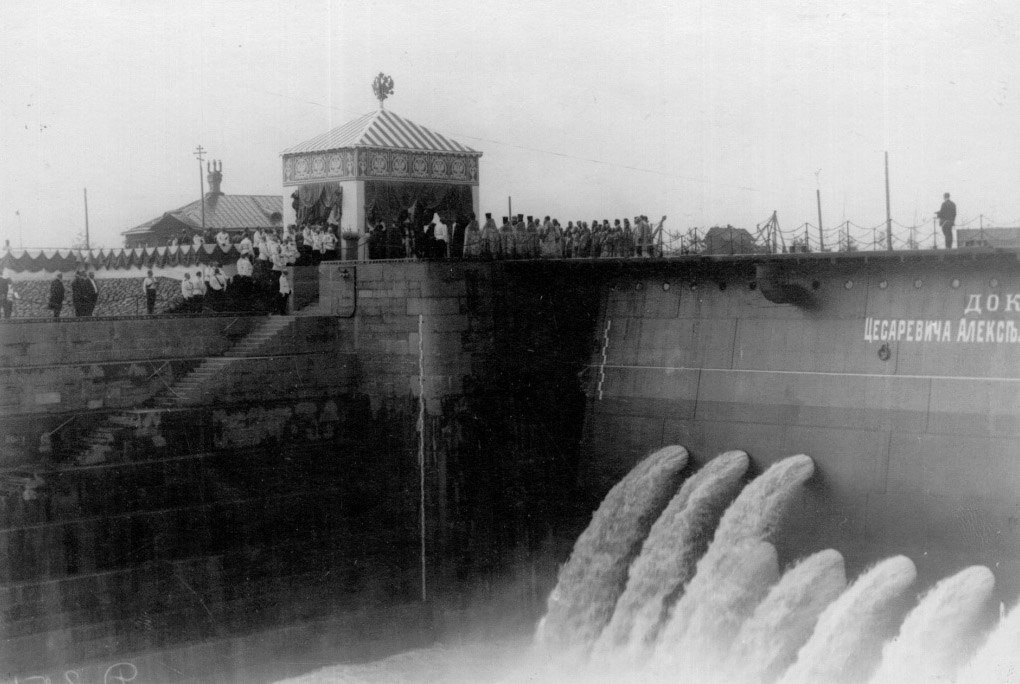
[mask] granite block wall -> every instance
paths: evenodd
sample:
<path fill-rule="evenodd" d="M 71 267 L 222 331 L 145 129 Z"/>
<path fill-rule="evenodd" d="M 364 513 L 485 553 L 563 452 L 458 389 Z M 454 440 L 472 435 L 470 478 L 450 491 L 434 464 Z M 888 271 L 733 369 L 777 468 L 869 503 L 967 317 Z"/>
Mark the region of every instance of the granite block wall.
<path fill-rule="evenodd" d="M 125 431 L 108 462 L 78 467 L 65 459 L 75 439 L 87 436 L 94 421 L 79 418 L 46 456 L 34 451 L 31 437 L 20 448 L 30 458 L 0 478 L 0 555 L 8 561 L 0 582 L 7 675 L 25 675 L 70 664 L 105 662 L 110 655 L 176 651 L 182 644 L 228 639 L 342 615 L 369 605 L 377 609 L 420 598 L 423 559 L 429 595 L 456 602 L 463 587 L 526 559 L 534 583 L 556 576 L 551 544 L 562 552 L 587 514 L 576 506 L 577 449 L 584 401 L 579 378 L 588 357 L 597 302 L 592 289 L 555 273 L 522 274 L 496 264 L 359 264 L 344 278 L 321 265 L 320 303 L 336 315 L 299 318 L 252 359 L 238 360 L 225 378 L 210 382 L 199 406 L 163 413 L 156 430 Z M 134 366 L 148 370 L 152 355 L 174 347 L 173 372 L 198 358 L 223 352 L 253 320 L 201 318 L 136 322 L 106 321 L 40 323 L 12 344 L 3 372 L 32 388 L 62 385 L 61 404 L 72 395 L 107 401 Z M 24 430 L 61 418 L 25 400 L 10 405 L 5 425 Z M 426 556 L 420 557 L 419 478 L 425 474 Z M 126 406 L 145 393 L 141 384 L 120 387 Z M 98 421 L 112 403 L 85 412 Z"/>

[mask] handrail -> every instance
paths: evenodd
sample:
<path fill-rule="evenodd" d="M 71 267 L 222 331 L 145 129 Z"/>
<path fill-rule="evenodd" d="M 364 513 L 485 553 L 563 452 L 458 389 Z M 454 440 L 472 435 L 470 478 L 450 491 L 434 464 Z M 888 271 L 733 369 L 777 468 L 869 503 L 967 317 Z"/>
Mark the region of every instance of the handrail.
<path fill-rule="evenodd" d="M 81 415 L 79 414 L 74 414 L 69 418 L 52 430 L 41 434 L 47 436 L 51 436 L 73 421 Z"/>

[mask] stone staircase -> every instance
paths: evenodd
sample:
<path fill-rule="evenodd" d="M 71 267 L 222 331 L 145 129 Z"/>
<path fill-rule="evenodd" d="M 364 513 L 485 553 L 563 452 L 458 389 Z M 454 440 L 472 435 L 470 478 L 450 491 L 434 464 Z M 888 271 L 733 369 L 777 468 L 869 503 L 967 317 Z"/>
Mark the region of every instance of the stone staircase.
<path fill-rule="evenodd" d="M 268 317 L 260 321 L 254 329 L 220 356 L 207 358 L 196 367 L 137 408 L 120 410 L 109 414 L 78 443 L 72 461 L 80 466 L 106 462 L 122 443 L 122 437 L 130 432 L 135 437 L 151 437 L 155 446 L 164 446 L 165 442 L 159 432 L 160 416 L 167 410 L 186 408 L 196 405 L 214 392 L 218 381 L 229 367 L 240 360 L 259 355 L 260 350 L 293 325 L 296 317 L 290 315 Z"/>
<path fill-rule="evenodd" d="M 182 377 L 151 401 L 156 405 L 165 408 L 181 408 L 197 404 L 215 388 L 216 379 L 229 367 L 239 359 L 258 355 L 261 349 L 293 324 L 295 316 L 273 316 L 264 320 L 251 332 L 225 352 L 223 356 L 207 358 L 194 369 Z"/>

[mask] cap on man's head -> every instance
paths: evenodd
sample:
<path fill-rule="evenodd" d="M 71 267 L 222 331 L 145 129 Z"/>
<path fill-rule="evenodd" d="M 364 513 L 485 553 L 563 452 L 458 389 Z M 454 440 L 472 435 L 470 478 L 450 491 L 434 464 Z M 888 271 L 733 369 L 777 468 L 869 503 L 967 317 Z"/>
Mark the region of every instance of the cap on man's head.
<path fill-rule="evenodd" d="M 492 216 L 491 212 L 487 213 L 485 215 L 486 218 L 491 218 Z"/>
<path fill-rule="evenodd" d="M 950 197 L 950 193 L 946 192 L 945 194 L 944 192 L 944 199 L 949 199 Z"/>

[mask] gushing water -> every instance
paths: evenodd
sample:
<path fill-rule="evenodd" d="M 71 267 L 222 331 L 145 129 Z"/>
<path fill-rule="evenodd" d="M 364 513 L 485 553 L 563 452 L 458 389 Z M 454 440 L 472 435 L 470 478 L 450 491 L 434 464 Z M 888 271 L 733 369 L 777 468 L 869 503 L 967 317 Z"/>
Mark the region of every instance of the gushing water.
<path fill-rule="evenodd" d="M 839 552 L 830 549 L 816 553 L 798 563 L 785 573 L 742 626 L 732 646 L 728 661 L 729 682 L 771 684 L 792 664 L 800 647 L 807 641 L 821 612 L 845 590 L 846 580 L 843 557 Z"/>
<path fill-rule="evenodd" d="M 982 611 L 994 586 L 990 570 L 971 567 L 937 584 L 899 624 L 916 571 L 912 561 L 900 555 L 878 563 L 847 588 L 843 557 L 835 550 L 821 551 L 795 564 L 780 577 L 776 549 L 769 541 L 801 485 L 813 474 L 813 461 L 803 454 L 779 461 L 735 495 L 748 465 L 746 454 L 731 451 L 711 461 L 677 491 L 679 474 L 688 459 L 683 447 L 666 447 L 643 460 L 605 498 L 562 570 L 529 653 L 500 644 L 419 650 L 368 666 L 343 666 L 306 675 L 302 682 L 372 681 L 513 682 L 660 682 L 763 684 L 863 683 L 882 684 L 905 681 L 953 681 L 957 684 L 993 684 L 1017 681 L 1020 669 L 1020 608 L 1015 608 L 994 628 L 974 654 Z"/>
<path fill-rule="evenodd" d="M 893 630 L 900 599 L 916 578 L 916 570 L 912 561 L 901 555 L 881 562 L 864 574 L 845 592 L 823 611 L 810 638 L 800 650 L 793 665 L 779 681 L 783 684 L 815 684 L 819 682 L 858 682 L 866 679 L 884 639 Z"/>
<path fill-rule="evenodd" d="M 706 636 L 698 633 L 709 628 L 717 633 L 724 649 L 728 640 L 734 638 L 739 619 L 748 617 L 776 577 L 763 584 L 770 577 L 763 566 L 749 576 L 757 583 L 741 586 L 726 582 L 733 574 L 733 566 L 741 564 L 743 555 L 757 548 L 755 542 L 765 541 L 771 536 L 790 500 L 797 490 L 813 473 L 813 463 L 809 457 L 799 454 L 779 461 L 745 487 L 723 516 L 712 542 L 703 558 L 698 562 L 696 572 L 685 592 L 678 601 L 662 631 L 654 657 L 660 664 L 675 662 L 686 657 L 683 653 L 685 647 L 704 642 Z M 714 616 L 715 611 L 740 611 L 730 616 Z"/>
<path fill-rule="evenodd" d="M 1013 608 L 1009 613 L 994 629 L 966 666 L 962 668 L 956 680 L 957 684 L 987 684 L 999 682 L 1007 682 L 1014 683 L 1020 680 L 1020 605 Z"/>
<path fill-rule="evenodd" d="M 907 615 L 896 638 L 885 645 L 880 666 L 871 680 L 873 684 L 898 684 L 905 681 L 918 682 L 942 682 L 951 681 L 965 654 L 973 650 L 973 641 L 982 612 L 994 589 L 994 577 L 990 570 L 980 565 L 966 569 L 940 582 L 922 598 L 919 604 Z"/>
<path fill-rule="evenodd" d="M 619 658 L 622 650 L 634 661 L 640 661 L 654 643 L 668 608 L 693 576 L 697 561 L 704 553 L 722 514 L 738 492 L 749 462 L 746 452 L 729 451 L 713 459 L 687 480 L 652 527 L 639 555 L 630 568 L 626 588 L 617 603 L 612 618 L 596 644 L 595 652 L 600 657 Z"/>
<path fill-rule="evenodd" d="M 665 666 L 699 682 L 720 681 L 721 667 L 733 639 L 743 622 L 751 616 L 755 608 L 779 577 L 779 567 L 776 549 L 771 543 L 759 540 L 750 540 L 729 548 L 727 553 L 720 555 L 712 567 L 713 575 L 710 592 L 691 593 L 692 600 L 684 606 L 683 620 L 685 627 L 676 641 L 659 640 L 654 666 L 659 669 Z"/>
<path fill-rule="evenodd" d="M 577 540 L 570 558 L 560 572 L 558 583 L 548 599 L 548 609 L 536 632 L 536 642 L 543 647 L 561 649 L 588 649 L 611 618 L 617 599 L 625 584 L 628 568 L 652 526 L 676 491 L 680 473 L 687 463 L 688 453 L 682 446 L 670 446 L 659 450 L 641 462 L 607 494 L 589 525 Z"/>

